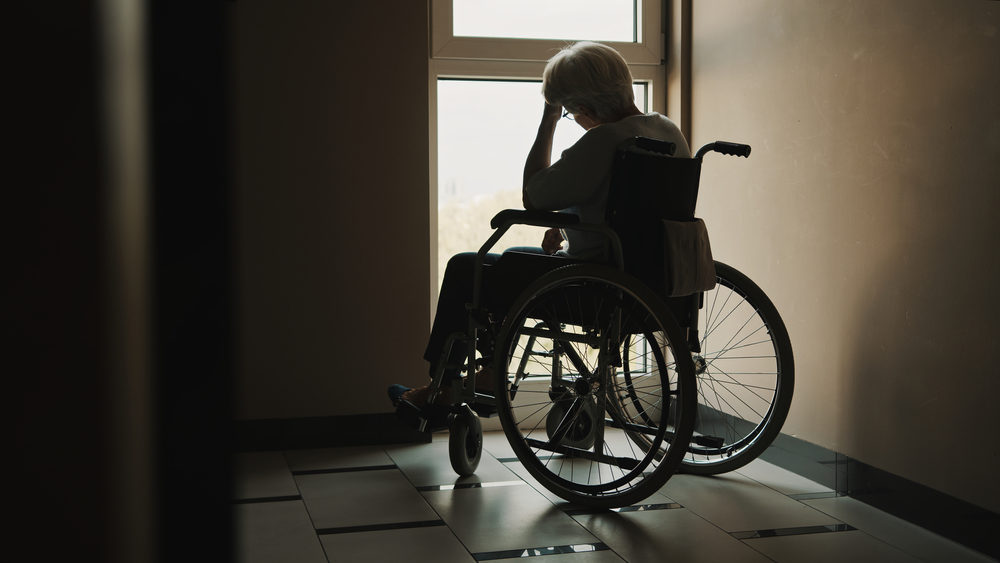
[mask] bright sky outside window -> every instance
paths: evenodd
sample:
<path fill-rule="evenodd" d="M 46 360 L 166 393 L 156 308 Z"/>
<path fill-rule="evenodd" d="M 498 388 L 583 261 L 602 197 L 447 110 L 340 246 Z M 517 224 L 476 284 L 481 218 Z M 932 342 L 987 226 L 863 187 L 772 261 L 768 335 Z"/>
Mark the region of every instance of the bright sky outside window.
<path fill-rule="evenodd" d="M 454 36 L 538 39 L 586 39 L 602 41 L 638 42 L 638 0 L 453 0 L 453 32 Z"/>

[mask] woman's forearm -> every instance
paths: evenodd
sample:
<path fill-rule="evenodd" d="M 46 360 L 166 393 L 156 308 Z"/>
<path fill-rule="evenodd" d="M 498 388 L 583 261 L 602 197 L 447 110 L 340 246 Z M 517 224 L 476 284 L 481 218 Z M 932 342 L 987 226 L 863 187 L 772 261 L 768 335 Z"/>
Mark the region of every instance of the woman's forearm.
<path fill-rule="evenodd" d="M 548 167 L 551 162 L 551 154 L 554 132 L 560 116 L 561 107 L 546 104 L 536 137 L 526 159 L 524 170 L 522 192 L 522 198 L 525 209 L 533 209 L 527 195 L 526 189 L 531 178 L 538 172 Z"/>

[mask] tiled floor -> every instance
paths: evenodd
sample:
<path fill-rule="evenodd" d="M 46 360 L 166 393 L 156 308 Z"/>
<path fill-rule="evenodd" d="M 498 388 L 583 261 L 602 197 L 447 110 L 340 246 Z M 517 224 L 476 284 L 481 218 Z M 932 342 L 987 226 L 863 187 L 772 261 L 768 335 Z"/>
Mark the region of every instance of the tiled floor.
<path fill-rule="evenodd" d="M 235 509 L 241 563 L 384 562 L 435 562 L 500 561 L 539 555 L 541 563 L 631 561 L 820 562 L 991 561 L 983 555 L 852 499 L 835 496 L 831 490 L 759 459 L 738 472 L 711 478 L 678 474 L 641 506 L 608 512 L 572 512 L 563 502 L 540 487 L 518 463 L 501 432 L 486 433 L 483 459 L 475 477 L 459 478 L 449 466 L 446 434 L 436 434 L 429 444 L 239 454 Z"/>

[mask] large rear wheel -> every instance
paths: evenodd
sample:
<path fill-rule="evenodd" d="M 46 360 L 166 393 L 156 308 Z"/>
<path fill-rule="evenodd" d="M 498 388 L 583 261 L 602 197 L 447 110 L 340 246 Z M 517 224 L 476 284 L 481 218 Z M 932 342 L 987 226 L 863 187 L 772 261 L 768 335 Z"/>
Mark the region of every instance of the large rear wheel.
<path fill-rule="evenodd" d="M 523 292 L 509 312 L 498 339 L 496 389 L 507 389 L 497 396 L 498 415 L 511 446 L 528 472 L 550 491 L 571 502 L 602 508 L 618 507 L 640 502 L 661 487 L 679 466 L 685 454 L 695 420 L 694 367 L 680 328 L 660 298 L 631 276 L 607 267 L 586 264 L 568 266 L 545 275 Z M 624 378 L 623 359 L 627 354 L 623 349 L 632 334 L 644 335 L 651 347 L 643 367 L 632 366 L 630 379 Z M 635 398 L 625 403 L 618 398 L 625 395 Z"/>

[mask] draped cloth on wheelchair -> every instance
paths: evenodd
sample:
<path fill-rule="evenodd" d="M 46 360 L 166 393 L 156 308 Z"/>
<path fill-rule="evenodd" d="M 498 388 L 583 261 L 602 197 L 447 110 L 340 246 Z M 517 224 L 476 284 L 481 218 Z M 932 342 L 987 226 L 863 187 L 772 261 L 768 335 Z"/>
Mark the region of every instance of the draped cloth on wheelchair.
<path fill-rule="evenodd" d="M 684 296 L 712 289 L 716 284 L 715 270 L 707 228 L 703 220 L 696 218 L 691 221 L 662 220 L 662 239 L 665 292 L 668 297 Z"/>

